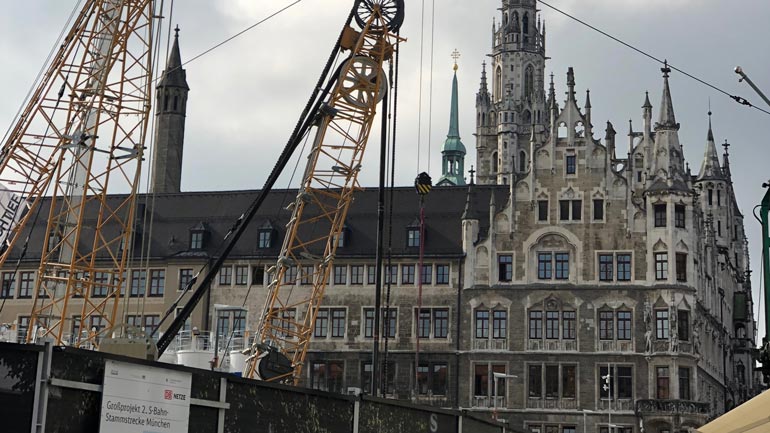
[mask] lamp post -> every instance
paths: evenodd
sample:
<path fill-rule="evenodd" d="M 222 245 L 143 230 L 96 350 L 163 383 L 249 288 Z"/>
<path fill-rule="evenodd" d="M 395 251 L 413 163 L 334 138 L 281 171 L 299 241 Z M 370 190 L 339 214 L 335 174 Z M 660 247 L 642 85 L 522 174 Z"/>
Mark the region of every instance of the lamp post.
<path fill-rule="evenodd" d="M 499 379 L 519 378 L 517 375 L 511 375 L 497 372 L 493 372 L 494 387 L 493 406 L 493 414 L 495 421 L 498 421 L 497 416 L 497 405 L 498 387 L 498 383 Z"/>

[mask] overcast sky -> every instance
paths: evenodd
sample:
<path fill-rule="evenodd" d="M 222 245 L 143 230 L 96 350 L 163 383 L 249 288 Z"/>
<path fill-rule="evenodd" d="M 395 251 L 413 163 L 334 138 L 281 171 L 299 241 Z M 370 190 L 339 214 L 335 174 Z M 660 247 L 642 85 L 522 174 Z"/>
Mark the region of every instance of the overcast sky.
<path fill-rule="evenodd" d="M 315 83 L 352 4 L 352 0 L 304 0 L 286 12 L 186 66 L 190 88 L 182 186 L 185 191 L 259 188 L 278 157 Z M 474 138 L 475 100 L 482 64 L 491 49 L 491 27 L 501 0 L 408 0 L 402 35 L 410 40 L 402 48 L 397 165 L 398 184 L 410 185 L 418 171 L 428 171 L 428 145 L 430 141 L 430 173 L 436 181 L 440 175 L 440 148 L 447 133 L 452 65 L 451 53 L 456 47 L 462 54 L 458 76 L 460 88 L 460 131 L 468 152 L 466 168 L 475 163 Z M 739 64 L 760 87 L 770 93 L 770 61 L 769 36 L 770 0 L 549 0 L 552 4 L 721 88 L 762 106 L 762 102 L 745 83 L 739 83 L 732 69 Z M 649 90 L 656 114 L 662 89 L 660 65 L 541 5 L 543 19 L 547 25 L 547 73 L 555 73 L 558 98 L 564 100 L 567 67 L 574 66 L 580 104 L 584 101 L 585 89 L 590 88 L 596 137 L 603 138 L 606 119 L 612 121 L 619 134 L 618 149 L 625 149 L 629 118 L 639 131 L 644 92 Z M 708 104 L 711 99 L 715 139 L 719 144 L 729 139 L 735 187 L 749 236 L 755 294 L 760 288 L 761 237 L 759 225 L 750 214 L 764 193 L 760 185 L 769 179 L 770 145 L 767 138 L 770 116 L 743 106 L 675 71 L 670 78 L 676 117 L 681 124 L 680 138 L 693 171 L 699 171 L 706 140 Z M 0 73 L 4 97 L 0 99 L 0 123 L 7 129 L 76 1 L 72 0 L 8 1 L 0 18 L 0 53 L 4 66 Z M 163 15 L 181 28 L 180 38 L 182 57 L 185 61 L 292 2 L 288 0 L 176 0 L 173 18 L 168 10 Z M 365 186 L 375 186 L 377 176 L 377 151 L 369 150 L 360 179 Z M 418 112 L 421 31 L 424 27 L 423 107 Z M 431 4 L 436 3 L 434 40 L 430 41 Z M 278 186 L 290 186 L 288 176 Z M 431 41 L 434 59 L 431 78 Z M 425 3 L 424 26 L 420 16 Z"/>

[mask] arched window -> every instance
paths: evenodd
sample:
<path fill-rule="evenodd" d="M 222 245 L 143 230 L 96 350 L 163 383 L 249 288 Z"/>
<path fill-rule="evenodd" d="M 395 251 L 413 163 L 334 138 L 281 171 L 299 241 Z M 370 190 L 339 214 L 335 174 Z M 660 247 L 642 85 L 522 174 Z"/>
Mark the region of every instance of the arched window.
<path fill-rule="evenodd" d="M 522 122 L 524 125 L 528 125 L 532 123 L 531 113 L 529 110 L 525 110 L 523 113 L 522 118 Z"/>
<path fill-rule="evenodd" d="M 491 111 L 489 117 L 491 125 L 494 126 L 497 124 L 496 114 L 495 111 Z"/>
<path fill-rule="evenodd" d="M 526 152 L 522 150 L 519 155 L 519 170 L 520 172 L 524 172 L 526 171 L 527 161 L 527 157 Z"/>
<path fill-rule="evenodd" d="M 481 124 L 482 126 L 486 126 L 486 113 L 482 113 L 481 118 Z"/>
<path fill-rule="evenodd" d="M 522 23 L 524 38 L 524 42 L 527 43 L 529 38 L 528 39 L 529 33 L 529 20 L 528 13 L 523 14 Z"/>
<path fill-rule="evenodd" d="M 503 80 L 502 75 L 502 68 L 498 67 L 496 71 L 494 91 L 495 99 L 499 101 L 501 99 L 502 95 Z"/>
<path fill-rule="evenodd" d="M 509 18 L 507 11 L 503 16 L 503 24 L 505 27 L 508 23 L 508 16 Z"/>
<path fill-rule="evenodd" d="M 495 151 L 492 155 L 492 171 L 493 173 L 497 173 L 499 169 L 498 159 L 498 155 Z"/>
<path fill-rule="evenodd" d="M 528 99 L 532 97 L 532 95 L 534 88 L 534 69 L 532 65 L 528 65 L 525 70 L 524 83 L 524 99 Z"/>
<path fill-rule="evenodd" d="M 518 33 L 520 30 L 519 21 L 519 17 L 518 12 L 514 11 L 513 16 L 513 29 L 515 33 Z"/>

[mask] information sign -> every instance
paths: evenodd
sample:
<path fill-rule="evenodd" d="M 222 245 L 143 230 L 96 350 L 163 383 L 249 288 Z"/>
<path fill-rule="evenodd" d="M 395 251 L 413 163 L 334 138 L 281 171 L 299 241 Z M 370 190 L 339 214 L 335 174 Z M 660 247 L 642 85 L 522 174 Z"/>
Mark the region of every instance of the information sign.
<path fill-rule="evenodd" d="M 100 423 L 100 433 L 187 433 L 189 421 L 191 374 L 167 369 L 107 360 L 105 368 Z"/>

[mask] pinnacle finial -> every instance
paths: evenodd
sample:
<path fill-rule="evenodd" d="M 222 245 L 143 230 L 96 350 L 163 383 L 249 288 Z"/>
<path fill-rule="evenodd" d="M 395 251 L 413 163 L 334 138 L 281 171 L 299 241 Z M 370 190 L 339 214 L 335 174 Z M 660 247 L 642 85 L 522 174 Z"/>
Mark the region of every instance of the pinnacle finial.
<path fill-rule="evenodd" d="M 725 154 L 729 154 L 729 148 L 731 145 L 728 141 L 726 138 L 724 144 L 722 144 L 722 148 L 723 146 L 725 150 Z"/>
<path fill-rule="evenodd" d="M 451 56 L 454 60 L 454 64 L 453 68 L 455 72 L 456 71 L 458 70 L 458 64 L 457 62 L 458 60 L 461 56 L 460 52 L 456 49 L 454 49 L 454 50 L 451 55 Z"/>
<path fill-rule="evenodd" d="M 664 75 L 663 76 L 664 78 L 668 78 L 670 73 L 672 70 L 669 66 L 666 59 L 665 61 L 664 59 L 664 67 L 660 69 L 662 71 Z"/>
<path fill-rule="evenodd" d="M 180 29 L 178 25 L 179 24 L 177 24 L 174 30 L 175 32 L 175 38 L 178 38 Z"/>

